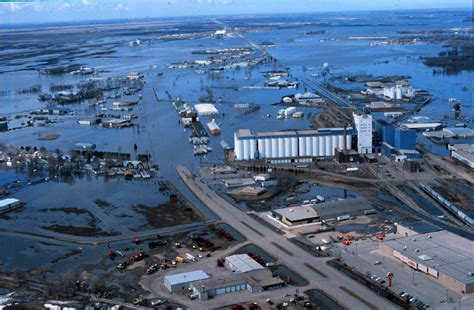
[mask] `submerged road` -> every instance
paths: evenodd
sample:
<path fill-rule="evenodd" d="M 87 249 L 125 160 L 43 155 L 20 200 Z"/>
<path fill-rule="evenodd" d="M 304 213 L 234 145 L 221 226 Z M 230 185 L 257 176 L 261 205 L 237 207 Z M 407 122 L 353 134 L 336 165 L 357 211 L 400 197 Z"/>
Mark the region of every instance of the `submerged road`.
<path fill-rule="evenodd" d="M 52 241 L 56 241 L 61 243 L 79 245 L 98 245 L 130 240 L 152 237 L 159 235 L 167 235 L 174 234 L 196 230 L 200 230 L 214 221 L 209 221 L 205 222 L 200 222 L 166 227 L 139 232 L 127 235 L 121 235 L 106 237 L 86 237 L 63 235 L 52 233 L 50 234 L 30 231 L 12 228 L 8 228 L 0 227 L 0 231 L 6 234 L 26 236 L 32 239 Z"/>
<path fill-rule="evenodd" d="M 317 258 L 291 242 L 271 229 L 263 225 L 221 197 L 201 181 L 201 179 L 192 175 L 188 169 L 182 166 L 177 166 L 178 173 L 189 188 L 203 203 L 225 222 L 243 235 L 250 242 L 261 248 L 269 254 L 276 257 L 280 263 L 294 270 L 309 281 L 308 288 L 322 289 L 333 298 L 337 300 L 348 309 L 395 309 L 399 308 L 362 285 L 346 277 L 326 264 L 329 258 Z"/>

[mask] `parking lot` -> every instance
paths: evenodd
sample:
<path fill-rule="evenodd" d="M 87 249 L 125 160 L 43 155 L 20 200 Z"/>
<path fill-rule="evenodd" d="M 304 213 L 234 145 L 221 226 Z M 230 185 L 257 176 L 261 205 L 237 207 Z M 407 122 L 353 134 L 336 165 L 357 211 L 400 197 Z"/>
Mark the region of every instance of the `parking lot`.
<path fill-rule="evenodd" d="M 416 271 L 408 266 L 393 258 L 383 256 L 379 253 L 378 248 L 379 243 L 384 241 L 367 240 L 359 240 L 354 242 L 348 246 L 339 243 L 334 247 L 334 251 L 340 253 L 342 259 L 349 265 L 370 276 L 376 276 L 386 281 L 382 284 L 387 286 L 387 281 L 386 274 L 391 271 L 394 275 L 392 284 L 392 288 L 396 293 L 405 292 L 415 297 L 424 303 L 430 305 L 430 309 L 474 309 L 474 296 L 462 296 L 452 291 L 437 283 L 424 273 Z"/>

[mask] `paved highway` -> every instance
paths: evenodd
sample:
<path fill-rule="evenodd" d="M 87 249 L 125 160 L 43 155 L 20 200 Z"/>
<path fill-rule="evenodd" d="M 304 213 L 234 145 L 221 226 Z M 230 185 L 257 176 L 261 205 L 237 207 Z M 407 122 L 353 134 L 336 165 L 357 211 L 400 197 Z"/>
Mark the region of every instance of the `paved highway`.
<path fill-rule="evenodd" d="M 278 262 L 296 271 L 307 279 L 310 284 L 307 288 L 318 288 L 323 290 L 329 295 L 336 299 L 348 309 L 397 309 L 396 305 L 377 295 L 362 285 L 346 277 L 326 264 L 327 258 L 316 258 L 274 231 L 261 224 L 247 214 L 241 211 L 212 190 L 197 177 L 193 176 L 189 170 L 182 166 L 178 166 L 177 170 L 182 179 L 192 192 L 211 210 L 224 221 L 242 234 L 250 242 L 261 248 L 271 255 L 278 257 Z"/>

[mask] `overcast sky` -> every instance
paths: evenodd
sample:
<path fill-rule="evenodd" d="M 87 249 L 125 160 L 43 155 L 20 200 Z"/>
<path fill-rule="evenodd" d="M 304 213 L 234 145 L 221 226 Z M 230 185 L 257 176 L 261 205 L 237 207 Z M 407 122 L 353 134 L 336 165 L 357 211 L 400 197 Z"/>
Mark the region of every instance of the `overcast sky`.
<path fill-rule="evenodd" d="M 374 10 L 413 9 L 440 8 L 472 8 L 472 0 L 147 0 L 50 0 L 28 1 L 10 1 L 0 0 L 0 24 L 12 23 L 47 22 L 93 20 L 124 18 L 135 18 L 210 15 L 237 14 L 307 12 Z"/>

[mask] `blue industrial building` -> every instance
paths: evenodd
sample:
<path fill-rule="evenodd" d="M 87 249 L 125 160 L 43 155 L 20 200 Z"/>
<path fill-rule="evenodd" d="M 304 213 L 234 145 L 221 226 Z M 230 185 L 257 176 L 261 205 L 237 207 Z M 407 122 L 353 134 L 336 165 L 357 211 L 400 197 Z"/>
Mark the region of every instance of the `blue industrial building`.
<path fill-rule="evenodd" d="M 420 154 L 416 150 L 416 131 L 411 129 L 396 127 L 389 123 L 383 120 L 378 120 L 376 126 L 377 133 L 380 144 L 380 149 L 381 153 L 390 158 L 399 158 L 404 155 L 407 158 L 419 158 Z"/>
<path fill-rule="evenodd" d="M 400 128 L 396 128 L 395 131 L 395 142 L 394 146 L 398 149 L 405 150 L 415 150 L 416 148 L 416 132 L 415 130 Z"/>
<path fill-rule="evenodd" d="M 385 142 L 391 145 L 394 145 L 395 141 L 394 139 L 395 135 L 395 129 L 393 125 L 383 120 L 379 120 L 376 124 L 376 129 L 378 136 L 380 142 Z"/>

